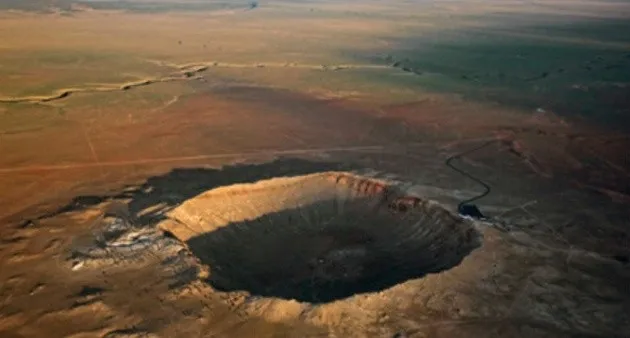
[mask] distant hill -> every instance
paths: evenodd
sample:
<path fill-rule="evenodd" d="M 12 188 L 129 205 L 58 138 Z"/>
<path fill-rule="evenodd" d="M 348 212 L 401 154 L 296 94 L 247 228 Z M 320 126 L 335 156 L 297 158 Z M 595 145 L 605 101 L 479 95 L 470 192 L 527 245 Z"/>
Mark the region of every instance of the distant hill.
<path fill-rule="evenodd" d="M 257 7 L 257 1 L 239 0 L 234 1 L 224 0 L 215 1 L 209 0 L 202 1 L 200 0 L 2 0 L 0 3 L 0 10 L 15 10 L 33 12 L 49 13 L 54 12 L 74 12 L 89 8 L 96 10 L 119 10 L 137 12 L 191 11 L 210 11 L 232 9 L 251 9 Z"/>

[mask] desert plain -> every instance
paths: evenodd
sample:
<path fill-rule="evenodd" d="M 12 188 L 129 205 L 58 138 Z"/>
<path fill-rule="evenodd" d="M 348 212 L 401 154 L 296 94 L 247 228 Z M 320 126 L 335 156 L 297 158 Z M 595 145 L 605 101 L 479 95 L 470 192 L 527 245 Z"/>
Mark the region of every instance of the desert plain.
<path fill-rule="evenodd" d="M 630 2 L 615 0 L 488 1 L 466 0 L 434 1 L 321 0 L 275 1 L 115 0 L 0 1 L 0 337 L 629 337 L 630 333 Z M 475 202 L 486 219 L 466 219 L 457 215 L 457 203 L 483 193 L 486 185 L 489 193 Z"/>

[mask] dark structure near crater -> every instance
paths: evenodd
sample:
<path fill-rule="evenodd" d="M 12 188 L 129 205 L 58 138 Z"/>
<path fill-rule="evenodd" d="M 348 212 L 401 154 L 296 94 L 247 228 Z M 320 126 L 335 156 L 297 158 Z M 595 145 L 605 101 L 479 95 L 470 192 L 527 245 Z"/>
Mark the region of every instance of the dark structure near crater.
<path fill-rule="evenodd" d="M 289 178 L 273 179 L 252 184 L 238 185 L 211 190 L 188 201 L 169 215 L 178 222 L 167 222 L 166 230 L 185 242 L 194 255 L 210 268 L 209 284 L 221 291 L 246 291 L 254 295 L 318 303 L 341 299 L 360 293 L 379 291 L 411 279 L 451 268 L 457 264 L 478 245 L 478 234 L 470 224 L 435 203 L 417 198 L 403 196 L 381 182 L 343 173 L 332 172 Z"/>

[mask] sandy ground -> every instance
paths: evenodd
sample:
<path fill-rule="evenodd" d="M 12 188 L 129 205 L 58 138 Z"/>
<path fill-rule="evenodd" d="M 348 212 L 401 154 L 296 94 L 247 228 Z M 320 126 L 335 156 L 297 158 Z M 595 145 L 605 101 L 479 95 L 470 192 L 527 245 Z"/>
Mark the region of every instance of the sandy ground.
<path fill-rule="evenodd" d="M 115 11 L 76 12 L 71 15 L 1 12 L 0 31 L 0 337 L 625 337 L 630 330 L 629 213 L 630 193 L 627 133 L 567 113 L 471 99 L 451 81 L 443 87 L 441 77 L 418 75 L 384 59 L 403 41 L 473 29 L 518 40 L 518 28 L 504 29 L 502 20 L 516 14 L 535 27 L 535 15 L 565 23 L 574 20 L 623 20 L 629 11 L 622 2 L 604 2 L 595 10 L 590 2 L 564 1 L 538 3 L 456 1 L 420 4 L 274 3 L 247 12 L 187 13 L 127 13 Z M 318 304 L 237 291 L 219 291 L 206 281 L 214 266 L 206 264 L 182 243 L 161 233 L 174 209 L 193 203 L 211 189 L 273 178 L 328 172 L 362 172 L 404 188 L 406 194 L 439 203 L 452 212 L 459 201 L 477 194 L 483 188 L 445 166 L 446 158 L 489 141 L 487 146 L 456 161 L 457 166 L 484 180 L 493 190 L 477 204 L 490 219 L 472 224 L 481 237 L 481 245 L 450 269 L 410 279 L 381 290 Z M 629 42 L 601 37 L 578 38 L 568 33 L 563 36 L 538 35 L 536 41 L 554 39 L 553 44 L 593 44 L 614 54 L 623 52 Z M 102 253 L 92 261 L 81 262 L 72 253 L 90 248 Z M 117 239 L 102 241 L 106 228 L 125 223 Z M 606 104 L 620 102 L 601 96 Z M 614 78 L 619 86 L 629 84 Z"/>

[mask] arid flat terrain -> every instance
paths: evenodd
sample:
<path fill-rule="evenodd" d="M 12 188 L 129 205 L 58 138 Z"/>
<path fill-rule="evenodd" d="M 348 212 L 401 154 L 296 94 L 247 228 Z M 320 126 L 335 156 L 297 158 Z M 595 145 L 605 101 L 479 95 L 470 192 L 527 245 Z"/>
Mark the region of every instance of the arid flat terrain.
<path fill-rule="evenodd" d="M 498 1 L 351 1 L 35 0 L 0 2 L 0 337 L 626 337 L 630 336 L 630 56 L 630 2 L 610 0 Z M 489 193 L 474 202 L 486 217 L 480 220 L 459 217 L 457 204 L 485 192 Z"/>

